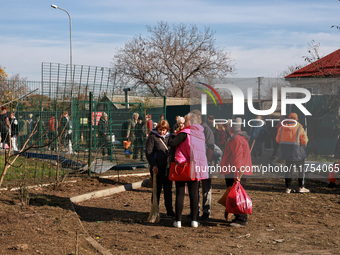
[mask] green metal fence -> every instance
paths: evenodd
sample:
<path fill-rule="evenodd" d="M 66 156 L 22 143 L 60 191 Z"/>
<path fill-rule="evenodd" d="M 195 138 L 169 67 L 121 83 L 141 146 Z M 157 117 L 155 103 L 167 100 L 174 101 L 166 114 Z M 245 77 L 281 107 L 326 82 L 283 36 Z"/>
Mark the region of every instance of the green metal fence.
<path fill-rule="evenodd" d="M 340 101 L 338 97 L 331 95 L 313 95 L 310 101 L 305 104 L 306 109 L 312 113 L 312 116 L 304 116 L 301 112 L 296 106 L 292 107 L 291 112 L 295 112 L 298 114 L 300 123 L 303 124 L 306 129 L 309 140 L 307 149 L 309 153 L 312 153 L 318 155 L 333 155 L 335 150 L 336 141 L 338 136 L 340 133 Z"/>
<path fill-rule="evenodd" d="M 129 149 L 129 150 L 138 152 L 139 156 L 136 160 L 132 158 L 132 155 L 126 153 L 123 141 L 127 139 L 122 135 L 124 132 L 124 123 L 131 118 L 133 113 L 137 112 L 145 124 L 145 114 L 150 114 L 155 117 L 154 122 L 158 121 L 158 116 L 166 112 L 164 106 L 144 109 L 142 103 L 126 102 L 105 102 L 95 101 L 90 93 L 88 101 L 76 100 L 74 97 L 71 101 L 45 100 L 40 100 L 34 110 L 27 110 L 27 108 L 22 102 L 17 104 L 15 109 L 18 122 L 19 135 L 18 144 L 19 150 L 22 148 L 28 138 L 32 134 L 31 138 L 26 145 L 27 150 L 20 159 L 20 163 L 31 164 L 30 168 L 19 170 L 12 167 L 6 176 L 5 183 L 10 184 L 15 184 L 23 176 L 30 176 L 30 183 L 39 183 L 49 181 L 55 181 L 56 178 L 62 178 L 67 175 L 93 175 L 93 169 L 97 169 L 95 173 L 100 174 L 105 172 L 113 166 L 124 164 L 142 164 L 141 157 L 144 150 L 144 145 L 146 138 L 144 134 L 142 143 L 134 144 Z M 111 138 L 114 136 L 114 142 L 107 143 L 103 144 L 99 136 L 98 124 L 100 119 L 104 112 L 108 114 L 109 127 Z M 69 123 L 71 132 L 67 133 L 61 131 L 61 115 L 66 111 L 70 114 Z M 110 155 L 102 155 L 102 148 L 109 146 L 111 151 Z M 72 150 L 63 142 L 66 136 L 70 138 Z M 1 151 L 2 156 L 0 159 L 0 171 L 2 171 L 4 164 L 4 155 Z M 31 161 L 36 163 L 36 167 L 32 167 Z"/>

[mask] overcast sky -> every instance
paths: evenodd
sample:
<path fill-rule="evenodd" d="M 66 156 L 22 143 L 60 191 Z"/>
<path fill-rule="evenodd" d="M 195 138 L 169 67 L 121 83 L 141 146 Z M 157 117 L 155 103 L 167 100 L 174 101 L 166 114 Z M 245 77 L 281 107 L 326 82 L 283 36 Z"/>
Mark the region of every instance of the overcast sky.
<path fill-rule="evenodd" d="M 138 34 L 146 35 L 146 25 L 155 25 L 159 22 L 196 24 L 200 29 L 209 26 L 215 31 L 216 44 L 230 53 L 236 67 L 235 77 L 275 77 L 289 66 L 304 63 L 303 56 L 307 55 L 308 47 L 312 40 L 320 44 L 320 54 L 324 56 L 340 48 L 340 31 L 330 26 L 335 25 L 340 25 L 340 2 L 336 0 L 281 0 L 241 0 L 237 1 L 223 0 L 175 0 L 169 1 L 157 0 L 126 0 L 122 1 L 104 0 L 28 0 L 13 0 L 9 1 L 1 0 L 0 17 L 0 64 L 10 76 L 16 74 L 38 82 L 41 78 L 41 62 L 47 62 L 69 64 L 69 19 L 65 12 L 50 7 L 52 3 L 65 9 L 70 13 L 72 20 L 73 64 L 106 67 L 110 67 L 112 58 L 118 48 Z"/>

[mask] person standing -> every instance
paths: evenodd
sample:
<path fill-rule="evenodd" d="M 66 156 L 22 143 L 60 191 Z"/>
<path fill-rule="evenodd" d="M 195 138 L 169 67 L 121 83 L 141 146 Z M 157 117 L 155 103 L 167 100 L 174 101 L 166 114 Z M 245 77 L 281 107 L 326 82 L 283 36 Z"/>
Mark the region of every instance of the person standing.
<path fill-rule="evenodd" d="M 11 127 L 11 138 L 12 150 L 17 151 L 18 151 L 18 121 L 15 116 L 15 113 L 11 111 L 9 119 Z"/>
<path fill-rule="evenodd" d="M 299 178 L 298 179 L 298 186 L 299 184 L 298 193 L 306 193 L 311 192 L 305 188 L 305 169 L 304 164 L 306 156 L 305 148 L 308 142 L 308 138 L 302 125 L 298 121 L 298 116 L 296 113 L 292 113 L 288 116 L 291 121 L 285 121 L 284 125 L 279 128 L 277 133 L 276 140 L 279 144 L 279 158 L 286 161 L 286 165 L 290 171 L 286 172 L 285 181 L 286 186 L 285 193 L 291 193 L 292 189 L 292 176 L 293 172 L 291 168 L 295 165 L 298 171 Z"/>
<path fill-rule="evenodd" d="M 151 118 L 151 114 L 147 114 L 146 117 L 146 136 L 147 138 L 153 128 L 153 122 Z"/>
<path fill-rule="evenodd" d="M 33 114 L 29 114 L 28 117 L 27 121 L 28 125 L 28 129 L 29 135 L 33 132 L 33 127 L 34 129 L 33 122 L 34 122 L 33 119 Z"/>
<path fill-rule="evenodd" d="M 163 112 L 160 116 L 160 121 L 163 120 L 165 120 L 165 114 Z"/>
<path fill-rule="evenodd" d="M 227 188 L 231 186 L 236 182 L 240 181 L 243 188 L 247 180 L 246 176 L 252 175 L 252 163 L 249 145 L 249 137 L 245 131 L 241 131 L 241 125 L 242 121 L 241 118 L 236 118 L 236 120 L 228 120 L 227 126 L 227 130 L 230 134 L 230 138 L 227 143 L 221 163 L 221 167 L 226 169 L 222 174 L 225 174 L 225 180 Z M 235 217 L 230 224 L 231 227 L 242 227 L 248 224 L 248 214 L 236 214 Z M 227 218 L 228 212 L 226 210 L 225 214 L 226 220 Z M 229 171 L 228 169 L 235 169 L 235 171 Z"/>
<path fill-rule="evenodd" d="M 48 134 L 49 144 L 50 142 L 49 148 L 50 150 L 54 150 L 56 146 L 56 142 L 55 141 L 53 142 L 52 143 L 51 142 L 58 134 L 57 135 L 56 130 L 58 130 L 60 124 L 58 120 L 56 123 L 56 118 L 57 117 L 53 116 L 48 120 Z"/>
<path fill-rule="evenodd" d="M 217 146 L 223 151 L 224 151 L 227 140 L 228 139 L 227 132 L 225 125 L 221 124 L 216 124 L 215 130 L 216 129 L 218 133 L 218 136 L 219 140 L 218 139 Z"/>
<path fill-rule="evenodd" d="M 9 144 L 9 127 L 10 129 L 9 115 L 5 106 L 2 106 L 1 108 L 0 119 L 0 123 L 1 141 L 2 147 L 3 149 L 8 148 Z"/>
<path fill-rule="evenodd" d="M 173 210 L 172 199 L 172 183 L 169 179 L 169 177 L 167 160 L 169 152 L 168 144 L 170 136 L 169 129 L 169 125 L 166 119 L 158 122 L 156 128 L 151 131 L 146 143 L 145 149 L 146 157 L 150 167 L 150 174 L 152 178 L 150 180 L 152 183 L 153 174 L 157 174 L 157 200 L 159 205 L 162 188 L 164 192 L 164 201 L 168 217 L 174 217 L 175 214 Z"/>
<path fill-rule="evenodd" d="M 191 112 L 185 116 L 185 128 L 176 135 L 173 135 L 169 142 L 170 147 L 175 148 L 175 161 L 179 163 L 190 162 L 190 168 L 193 175 L 193 181 L 175 181 L 176 187 L 176 200 L 175 204 L 176 220 L 173 225 L 175 228 L 181 228 L 181 220 L 184 203 L 185 189 L 185 185 L 187 184 L 189 193 L 190 203 L 191 227 L 196 228 L 199 226 L 198 217 L 198 207 L 199 201 L 198 197 L 199 183 L 200 180 L 209 178 L 208 172 L 203 170 L 208 168 L 206 153 L 204 132 L 204 128 L 200 125 L 201 121 L 196 113 Z"/>
<path fill-rule="evenodd" d="M 26 141 L 28 137 L 28 125 L 27 120 L 24 119 L 22 115 L 20 115 L 19 118 L 19 129 L 20 127 L 19 136 L 19 144 L 20 148 L 22 148 Z"/>
<path fill-rule="evenodd" d="M 257 120 L 255 125 L 251 128 L 250 135 L 251 139 L 250 140 L 250 144 L 252 144 L 254 140 L 255 141 L 254 144 L 251 154 L 253 157 L 254 158 L 258 157 L 262 157 L 263 147 L 264 142 L 267 134 L 268 132 L 266 128 L 266 126 L 263 120 L 262 121 L 262 116 L 257 116 L 256 118 Z"/>
<path fill-rule="evenodd" d="M 145 129 L 144 125 L 143 120 L 140 116 L 138 119 L 138 121 L 135 127 L 135 144 L 133 154 L 134 154 L 134 158 L 136 159 L 138 158 L 138 154 L 140 154 L 140 160 L 143 161 L 144 161 L 143 157 L 145 133 Z"/>
<path fill-rule="evenodd" d="M 213 115 L 209 115 L 207 119 L 208 121 L 207 125 L 209 126 L 212 131 L 214 136 L 215 142 L 216 145 L 219 146 L 219 140 L 220 142 L 219 136 L 219 132 L 216 127 L 217 126 L 214 122 L 215 119 Z M 220 148 L 221 150 L 221 147 Z"/>
<path fill-rule="evenodd" d="M 31 136 L 29 141 L 27 145 L 32 145 L 34 141 L 33 140 L 33 135 L 31 135 L 33 131 L 34 127 L 33 122 L 34 122 L 33 118 L 33 114 L 31 113 L 32 114 L 28 114 L 28 119 L 26 120 L 27 124 L 28 132 L 28 137 Z"/>
<path fill-rule="evenodd" d="M 105 112 L 104 111 L 98 123 L 99 143 L 99 147 L 101 147 L 102 155 L 103 156 L 107 155 L 110 156 L 111 156 L 111 139 L 110 128 L 108 118 L 108 114 Z"/>
<path fill-rule="evenodd" d="M 73 154 L 72 141 L 72 123 L 69 116 L 68 111 L 64 111 L 60 119 L 60 126 L 59 131 L 61 139 L 61 144 L 67 149 L 69 154 Z"/>
<path fill-rule="evenodd" d="M 200 220 L 206 221 L 210 218 L 211 214 L 212 191 L 212 184 L 211 179 L 209 171 L 208 174 L 209 178 L 202 179 L 200 183 L 202 187 L 202 215 L 200 216 Z M 202 116 L 200 111 L 198 110 L 193 110 L 192 113 L 197 115 L 198 121 L 199 119 L 199 123 L 203 128 L 204 136 L 205 140 L 206 156 L 208 164 L 209 165 L 211 166 L 212 164 L 214 148 L 215 144 L 215 140 L 213 132 L 210 128 L 207 123 L 203 122 L 202 121 Z M 200 193 L 199 191 L 198 198 L 200 201 Z"/>
<path fill-rule="evenodd" d="M 135 136 L 135 127 L 137 123 L 139 116 L 139 114 L 135 112 L 134 114 L 133 112 L 132 118 L 128 120 L 127 131 L 126 136 L 127 140 L 131 142 L 130 147 L 132 148 L 134 146 Z M 134 159 L 136 159 L 135 156 L 134 154 Z"/>
<path fill-rule="evenodd" d="M 178 119 L 182 116 L 177 115 L 175 118 L 175 123 L 172 128 L 171 132 L 174 133 L 178 128 Z"/>
<path fill-rule="evenodd" d="M 33 124 L 32 122 L 33 130 L 35 127 L 35 131 L 32 137 L 33 141 L 37 143 L 35 144 L 39 144 L 40 143 L 39 140 L 42 139 L 42 135 L 44 131 L 42 130 L 46 129 L 43 127 L 45 126 L 43 121 L 39 114 L 36 114 L 35 119 L 33 119 Z"/>
<path fill-rule="evenodd" d="M 185 121 L 184 117 L 178 116 L 176 125 L 173 126 L 177 128 L 173 130 L 173 133 L 176 134 L 182 130 L 183 128 L 184 130 L 184 125 Z"/>

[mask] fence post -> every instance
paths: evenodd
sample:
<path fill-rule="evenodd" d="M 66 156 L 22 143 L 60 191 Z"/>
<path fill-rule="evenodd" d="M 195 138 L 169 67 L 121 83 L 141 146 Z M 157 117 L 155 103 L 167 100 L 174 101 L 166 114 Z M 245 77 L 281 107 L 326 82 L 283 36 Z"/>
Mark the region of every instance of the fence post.
<path fill-rule="evenodd" d="M 97 138 L 97 101 L 93 101 L 93 95 L 92 98 L 92 110 L 94 114 L 93 115 L 93 132 L 92 147 L 93 145 L 96 151 L 97 149 L 97 144 L 98 146 L 97 141 L 98 143 Z"/>
<path fill-rule="evenodd" d="M 57 111 L 57 101 L 55 98 L 54 104 L 55 102 L 55 107 L 54 111 L 55 109 L 54 118 L 55 116 L 54 122 L 55 126 L 54 137 L 56 137 L 58 136 L 59 122 Z M 57 153 L 58 151 L 58 141 L 60 141 L 60 137 L 58 137 L 59 138 L 54 141 L 54 149 Z"/>
<path fill-rule="evenodd" d="M 39 105 L 39 132 L 40 140 L 39 145 L 41 146 L 40 151 L 42 154 L 43 152 L 43 147 L 42 147 L 45 142 L 44 139 L 46 137 L 43 137 L 43 128 L 42 111 L 42 100 L 40 100 Z"/>
<path fill-rule="evenodd" d="M 167 119 L 166 114 L 166 96 L 164 96 L 163 101 L 163 107 L 164 115 L 164 119 Z"/>
<path fill-rule="evenodd" d="M 93 96 L 91 91 L 89 94 L 89 104 L 90 102 L 89 109 L 89 123 L 88 121 L 89 129 L 89 148 L 88 165 L 89 169 L 87 170 L 89 171 L 88 173 L 91 178 L 91 167 L 92 149 L 92 112 Z"/>
<path fill-rule="evenodd" d="M 109 121 L 109 127 L 110 131 L 109 129 L 110 135 L 110 153 L 111 151 L 110 156 L 110 161 L 113 162 L 113 157 L 114 143 L 113 144 L 112 140 L 114 133 L 112 129 L 112 127 L 114 124 L 115 123 L 110 123 Z"/>
<path fill-rule="evenodd" d="M 22 127 L 21 128 L 20 118 L 19 103 L 17 103 L 16 110 L 17 115 L 18 127 L 18 136 L 17 140 L 19 152 L 21 148 L 20 137 L 21 139 L 20 135 L 20 131 Z"/>
<path fill-rule="evenodd" d="M 74 98 L 73 96 L 72 101 L 71 107 L 72 111 L 72 116 L 71 114 L 72 120 L 72 135 L 73 147 L 73 151 L 75 152 L 79 151 L 80 135 L 79 136 L 80 131 L 79 126 L 79 102 L 75 100 L 75 96 Z"/>

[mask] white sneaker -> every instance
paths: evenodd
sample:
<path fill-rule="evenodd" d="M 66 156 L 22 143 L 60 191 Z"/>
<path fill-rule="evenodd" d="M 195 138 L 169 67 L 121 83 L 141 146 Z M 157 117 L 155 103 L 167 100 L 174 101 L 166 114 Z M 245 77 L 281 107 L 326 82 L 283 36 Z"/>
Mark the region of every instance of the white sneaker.
<path fill-rule="evenodd" d="M 304 188 L 306 187 L 301 187 L 298 189 L 298 193 L 309 193 L 310 191 L 311 190 Z"/>
<path fill-rule="evenodd" d="M 181 228 L 181 221 L 175 221 L 173 224 L 174 227 L 177 228 Z"/>
<path fill-rule="evenodd" d="M 196 228 L 201 225 L 200 224 L 198 221 L 197 221 L 191 221 L 191 227 Z"/>
<path fill-rule="evenodd" d="M 291 194 L 291 189 L 290 188 L 286 188 L 285 193 L 289 194 L 290 192 Z"/>

